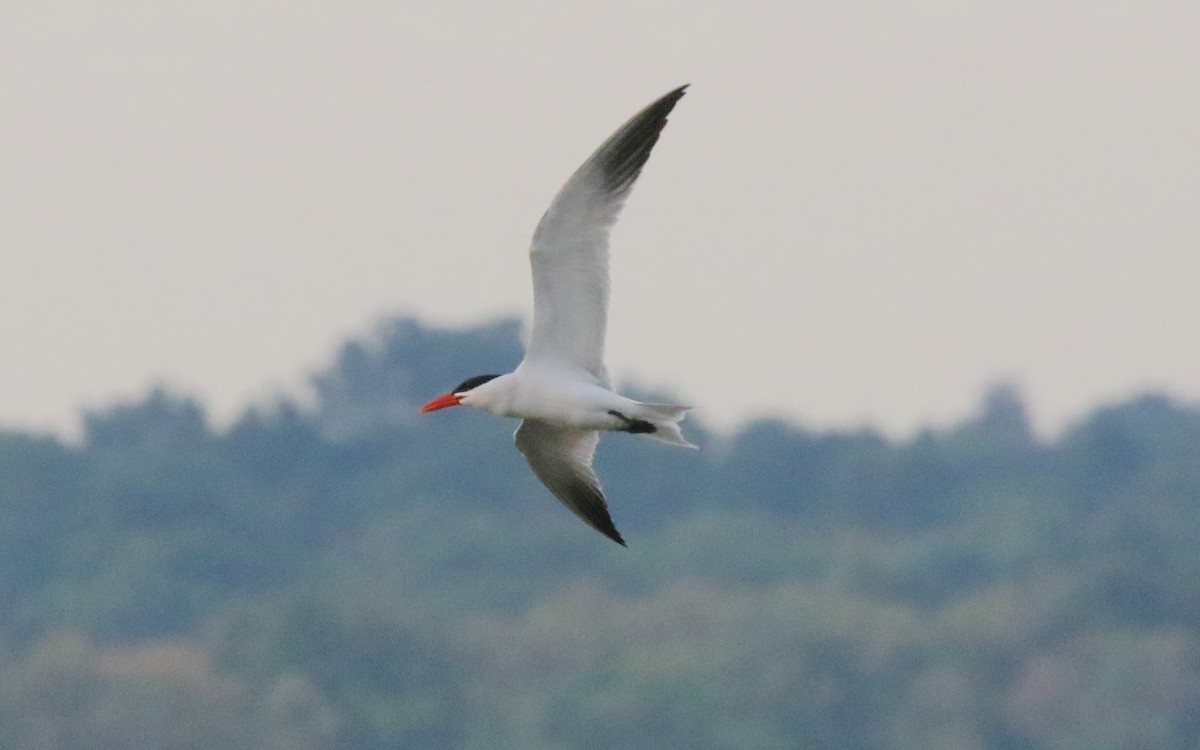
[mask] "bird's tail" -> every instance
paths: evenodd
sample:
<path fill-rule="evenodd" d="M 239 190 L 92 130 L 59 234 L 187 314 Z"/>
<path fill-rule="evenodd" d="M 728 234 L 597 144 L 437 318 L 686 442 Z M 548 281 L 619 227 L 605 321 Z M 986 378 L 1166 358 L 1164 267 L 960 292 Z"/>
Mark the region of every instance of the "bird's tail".
<path fill-rule="evenodd" d="M 667 443 L 695 449 L 699 448 L 684 437 L 678 424 L 692 407 L 679 405 L 638 402 L 643 412 L 641 417 L 655 426 L 654 432 L 644 433 L 649 437 Z"/>

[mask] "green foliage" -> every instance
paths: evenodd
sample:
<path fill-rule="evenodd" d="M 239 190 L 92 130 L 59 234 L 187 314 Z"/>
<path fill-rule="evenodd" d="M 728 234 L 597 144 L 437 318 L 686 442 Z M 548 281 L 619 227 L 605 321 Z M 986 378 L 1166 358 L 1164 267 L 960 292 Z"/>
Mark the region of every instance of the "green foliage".
<path fill-rule="evenodd" d="M 690 426 L 703 452 L 676 451 L 625 435 L 606 437 L 596 458 L 629 550 L 610 544 L 553 502 L 511 447 L 511 424 L 458 410 L 418 419 L 416 406 L 469 375 L 506 369 L 520 357 L 515 321 L 448 332 L 399 319 L 342 348 L 329 370 L 315 375 L 316 404 L 282 402 L 254 407 L 227 429 L 214 430 L 197 400 L 159 386 L 139 400 L 85 415 L 82 443 L 0 432 L 0 748 L 464 748 L 885 748 L 993 750 L 1196 747 L 1200 734 L 1200 411 L 1153 395 L 1098 410 L 1053 442 L 1035 439 L 1017 390 L 1004 384 L 987 393 L 978 413 L 957 426 L 897 441 L 870 431 L 818 433 L 778 422 L 756 422 L 725 438 Z"/>

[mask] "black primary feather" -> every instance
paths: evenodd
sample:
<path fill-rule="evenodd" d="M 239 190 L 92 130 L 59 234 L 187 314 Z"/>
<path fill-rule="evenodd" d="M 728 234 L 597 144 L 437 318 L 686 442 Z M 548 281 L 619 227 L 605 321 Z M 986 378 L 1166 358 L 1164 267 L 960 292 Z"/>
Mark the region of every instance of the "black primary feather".
<path fill-rule="evenodd" d="M 618 132 L 614 134 L 592 156 L 593 164 L 603 176 L 605 189 L 613 193 L 628 188 L 638 177 L 667 122 L 668 115 L 685 93 L 689 84 L 685 84 L 658 99 L 629 120 Z"/>

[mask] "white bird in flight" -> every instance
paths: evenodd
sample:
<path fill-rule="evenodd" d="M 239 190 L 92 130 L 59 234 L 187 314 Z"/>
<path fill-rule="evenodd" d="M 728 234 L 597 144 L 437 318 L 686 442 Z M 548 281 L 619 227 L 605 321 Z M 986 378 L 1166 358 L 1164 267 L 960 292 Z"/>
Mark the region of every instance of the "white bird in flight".
<path fill-rule="evenodd" d="M 613 392 L 603 361 L 609 288 L 609 232 L 667 121 L 667 117 L 686 90 L 686 84 L 661 97 L 626 122 L 595 151 L 561 188 L 534 232 L 530 253 L 534 286 L 533 326 L 523 362 L 510 374 L 474 376 L 421 407 L 422 413 L 462 404 L 502 416 L 522 419 L 514 441 L 537 477 L 567 507 L 590 526 L 622 545 L 626 544 L 613 524 L 592 463 L 601 430 L 640 434 L 672 444 L 696 448 L 682 436 L 678 424 L 690 406 L 638 402 Z"/>

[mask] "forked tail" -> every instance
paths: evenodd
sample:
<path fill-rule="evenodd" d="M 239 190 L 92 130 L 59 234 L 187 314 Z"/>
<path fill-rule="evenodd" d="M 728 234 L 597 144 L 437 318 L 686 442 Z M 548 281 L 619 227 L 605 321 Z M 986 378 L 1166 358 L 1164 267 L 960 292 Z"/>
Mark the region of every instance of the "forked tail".
<path fill-rule="evenodd" d="M 642 418 L 654 425 L 655 431 L 644 433 L 649 437 L 667 443 L 695 449 L 699 447 L 685 439 L 678 424 L 692 407 L 688 406 L 639 402 L 639 406 L 643 408 Z"/>

